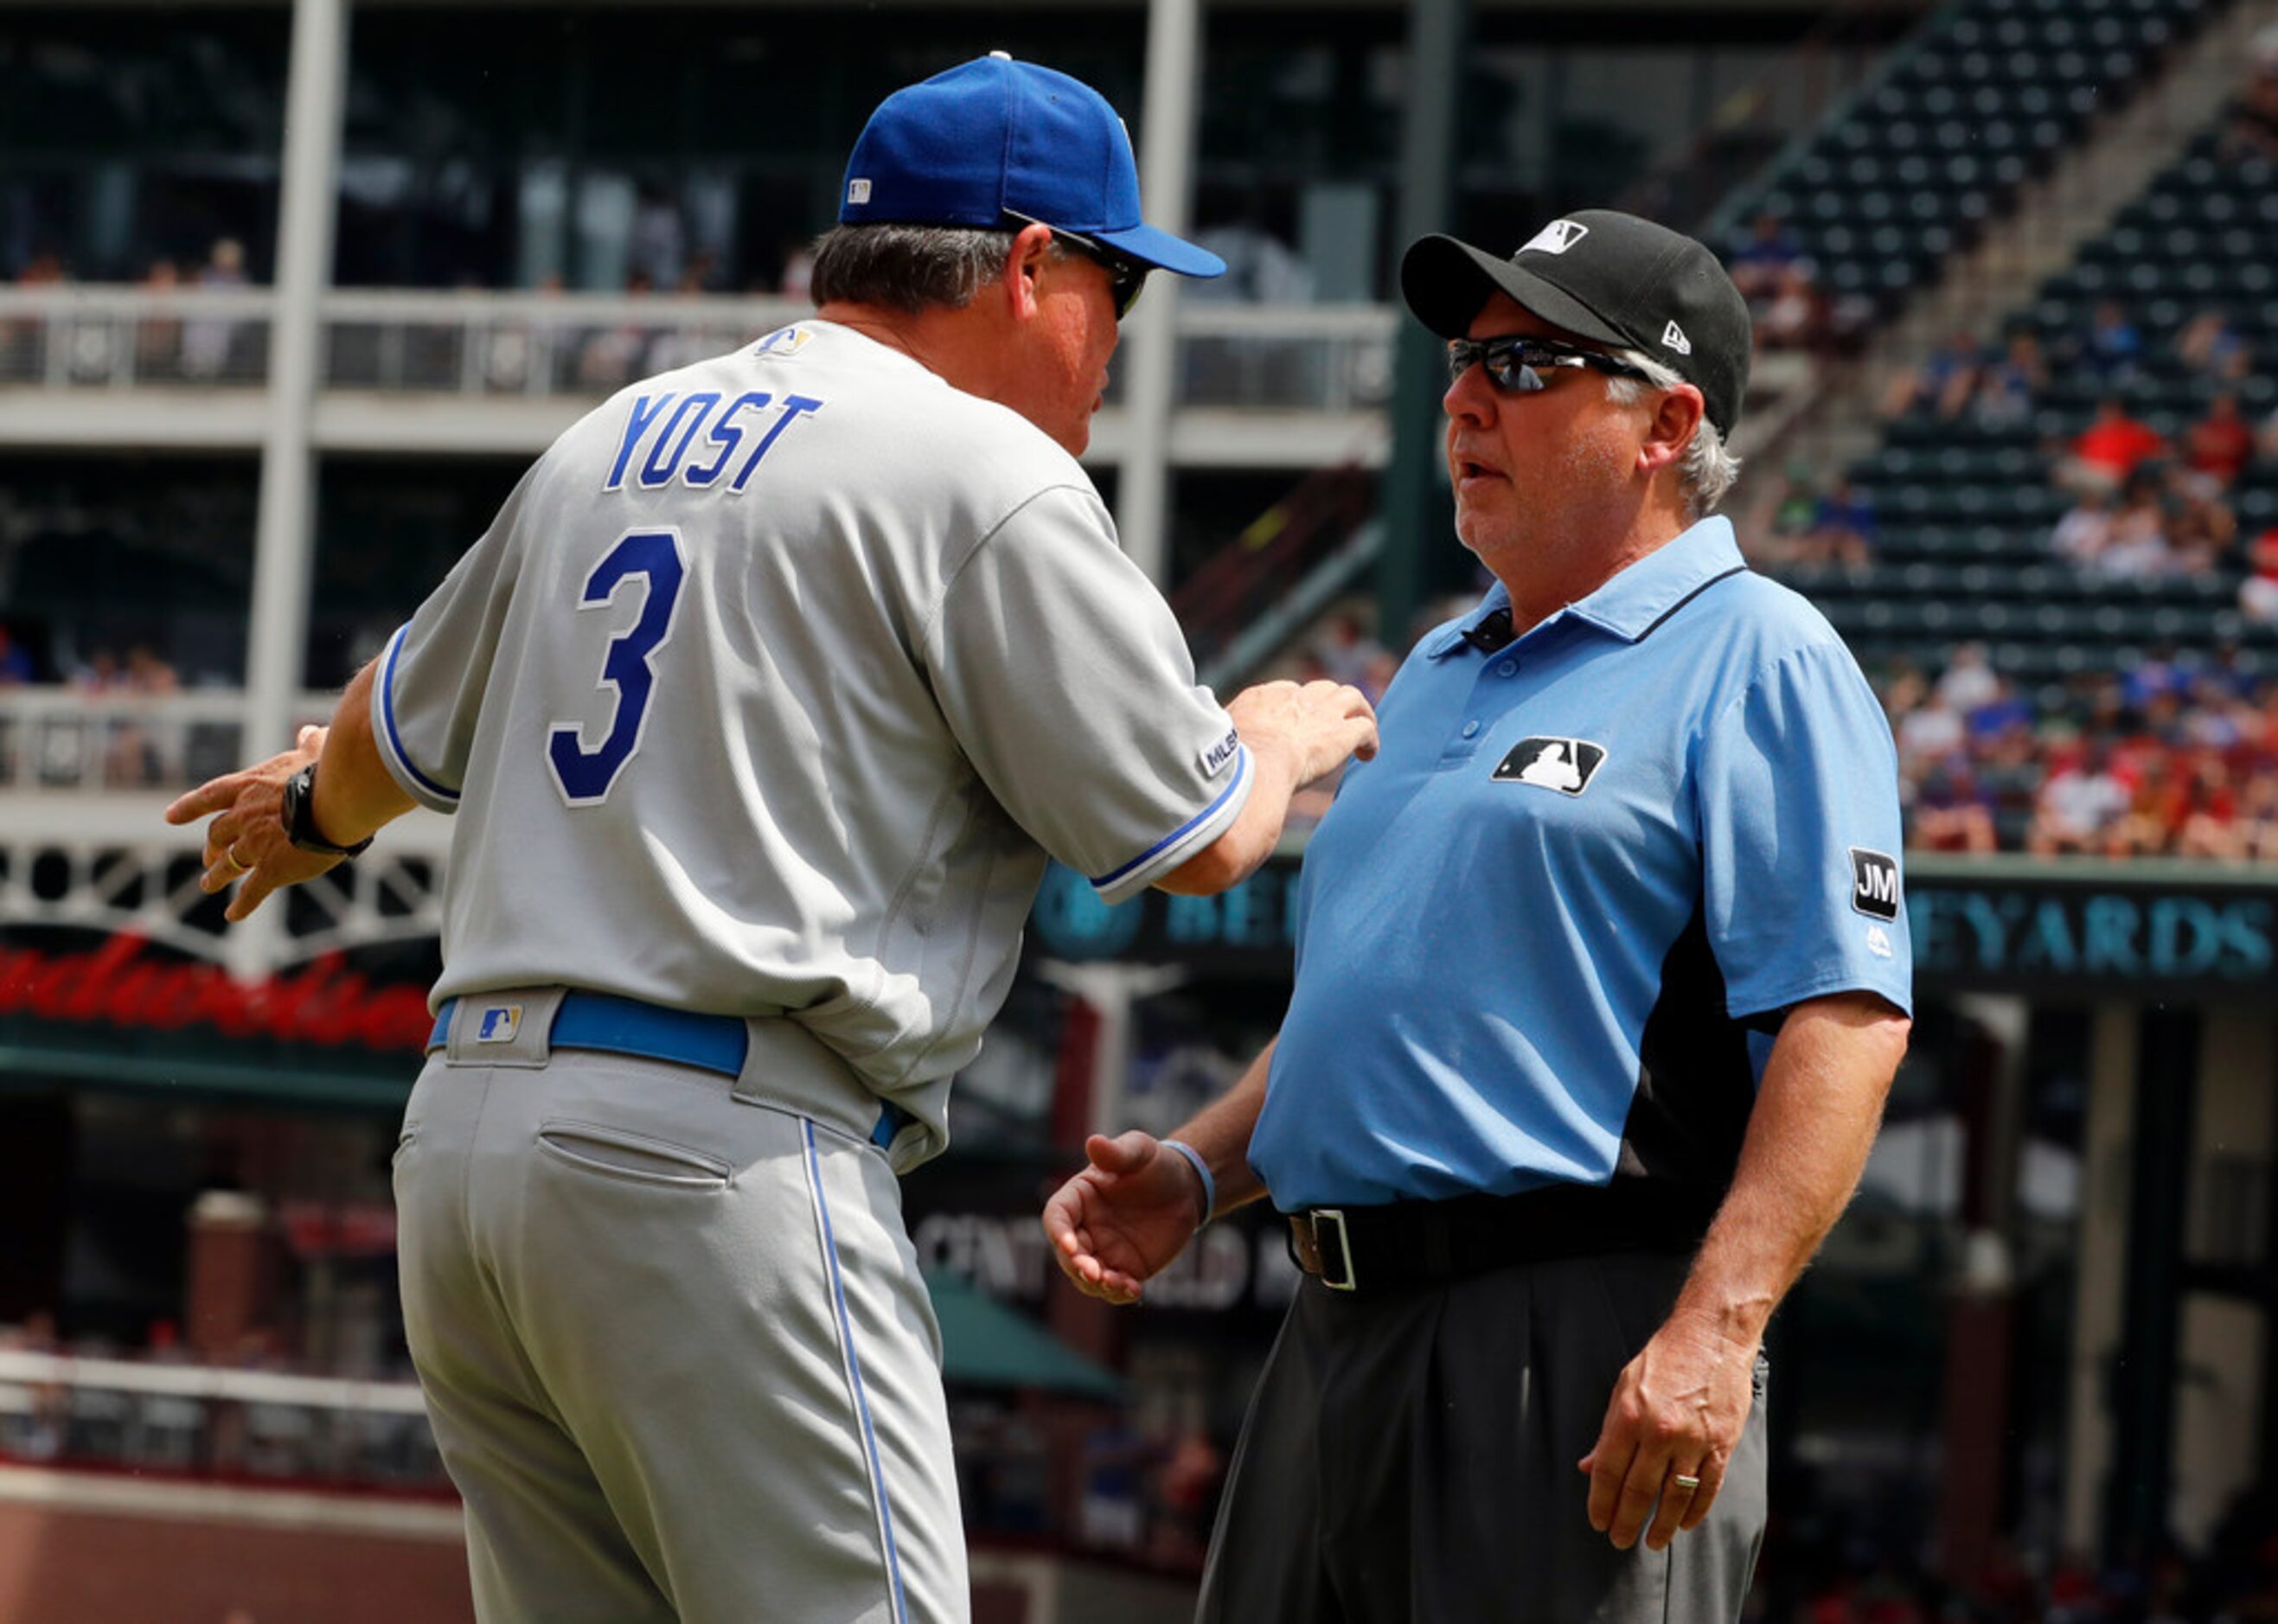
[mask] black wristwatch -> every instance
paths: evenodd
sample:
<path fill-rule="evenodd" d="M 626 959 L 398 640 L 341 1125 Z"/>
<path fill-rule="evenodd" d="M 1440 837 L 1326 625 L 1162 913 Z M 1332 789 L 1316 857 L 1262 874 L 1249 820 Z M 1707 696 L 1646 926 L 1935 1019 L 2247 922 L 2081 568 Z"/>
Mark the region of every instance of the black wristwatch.
<path fill-rule="evenodd" d="M 353 845 L 342 846 L 325 838 L 316 827 L 313 812 L 313 790 L 317 764 L 312 762 L 296 772 L 284 785 L 280 817 L 290 844 L 302 850 L 354 858 L 370 847 L 373 838 L 369 836 Z"/>

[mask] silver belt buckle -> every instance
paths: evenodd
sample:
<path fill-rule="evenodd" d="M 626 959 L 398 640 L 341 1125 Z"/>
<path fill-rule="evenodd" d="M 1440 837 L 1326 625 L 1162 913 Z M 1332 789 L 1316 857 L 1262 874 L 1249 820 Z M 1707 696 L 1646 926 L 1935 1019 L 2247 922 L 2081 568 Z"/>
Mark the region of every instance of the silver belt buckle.
<path fill-rule="evenodd" d="M 1347 1292 L 1354 1291 L 1357 1285 L 1348 1231 L 1342 1209 L 1317 1209 L 1309 1214 L 1314 1228 L 1316 1245 L 1323 1264 L 1319 1278 L 1327 1289 Z M 1331 1279 L 1328 1265 L 1331 1254 L 1324 1235 L 1324 1229 L 1331 1224 L 1334 1226 L 1336 1254 L 1342 1266 L 1342 1278 Z"/>

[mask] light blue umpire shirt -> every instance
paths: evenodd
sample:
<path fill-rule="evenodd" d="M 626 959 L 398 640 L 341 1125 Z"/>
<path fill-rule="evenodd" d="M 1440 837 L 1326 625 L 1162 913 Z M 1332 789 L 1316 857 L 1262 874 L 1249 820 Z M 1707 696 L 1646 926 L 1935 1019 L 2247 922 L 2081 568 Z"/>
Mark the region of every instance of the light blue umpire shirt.
<path fill-rule="evenodd" d="M 1727 520 L 1709 517 L 1499 649 L 1479 629 L 1510 606 L 1504 588 L 1418 644 L 1380 705 L 1380 753 L 1352 766 L 1307 850 L 1300 884 L 1296 978 L 1249 1156 L 1281 1210 L 1512 1193 L 1563 1182 L 1722 1198 L 1779 1019 L 1799 1002 L 1860 990 L 1910 1010 L 1911 948 L 1901 897 L 1895 749 L 1883 710 L 1845 644 L 1802 597 L 1747 569 Z"/>

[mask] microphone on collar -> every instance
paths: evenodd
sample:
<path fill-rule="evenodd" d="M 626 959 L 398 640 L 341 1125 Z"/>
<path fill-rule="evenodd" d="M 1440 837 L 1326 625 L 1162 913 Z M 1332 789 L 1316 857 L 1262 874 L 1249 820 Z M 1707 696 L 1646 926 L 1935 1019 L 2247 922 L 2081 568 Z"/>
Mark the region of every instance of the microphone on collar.
<path fill-rule="evenodd" d="M 1483 653 L 1493 654 L 1513 639 L 1512 613 L 1508 606 L 1501 606 L 1487 614 L 1474 627 L 1464 629 L 1461 635 L 1464 640 Z"/>

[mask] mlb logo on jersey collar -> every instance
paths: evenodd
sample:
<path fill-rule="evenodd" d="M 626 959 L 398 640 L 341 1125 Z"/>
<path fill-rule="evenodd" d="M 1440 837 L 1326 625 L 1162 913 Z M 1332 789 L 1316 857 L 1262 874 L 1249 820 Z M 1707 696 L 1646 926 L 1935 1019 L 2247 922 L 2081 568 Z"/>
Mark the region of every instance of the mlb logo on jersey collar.
<path fill-rule="evenodd" d="M 1608 754 L 1602 746 L 1588 741 L 1573 738 L 1534 736 L 1525 739 L 1511 750 L 1494 769 L 1491 779 L 1556 789 L 1571 797 L 1582 795 Z"/>

